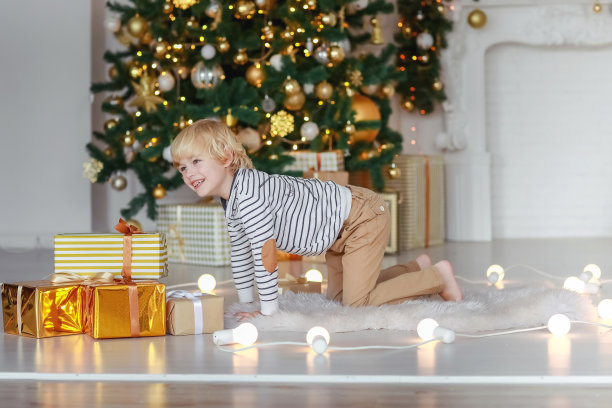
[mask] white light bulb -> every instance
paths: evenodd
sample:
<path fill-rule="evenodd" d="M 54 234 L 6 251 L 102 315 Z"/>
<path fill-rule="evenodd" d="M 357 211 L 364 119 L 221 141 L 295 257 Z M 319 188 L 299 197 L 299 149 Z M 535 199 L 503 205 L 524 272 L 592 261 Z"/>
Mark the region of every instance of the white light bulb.
<path fill-rule="evenodd" d="M 198 286 L 200 289 L 202 293 L 209 293 L 213 291 L 215 289 L 216 285 L 216 280 L 212 275 L 208 274 L 204 274 L 199 277 L 198 282 Z"/>
<path fill-rule="evenodd" d="M 309 270 L 305 273 L 305 277 L 307 281 L 312 282 L 322 282 L 323 279 L 322 274 L 319 270 L 313 268 Z"/>
<path fill-rule="evenodd" d="M 249 346 L 255 343 L 258 337 L 258 332 L 256 327 L 251 323 L 241 323 L 238 327 L 232 329 L 228 329 L 216 331 L 213 334 L 213 342 L 218 345 L 224 345 L 238 343 L 245 346 Z"/>
<path fill-rule="evenodd" d="M 563 314 L 556 314 L 551 316 L 549 320 L 547 325 L 549 330 L 553 335 L 560 336 L 564 336 L 570 331 L 571 325 L 569 318 Z"/>
<path fill-rule="evenodd" d="M 420 321 L 417 326 L 417 333 L 422 340 L 426 341 L 430 340 L 434 338 L 434 329 L 440 326 L 438 324 L 434 319 L 427 318 Z"/>
<path fill-rule="evenodd" d="M 504 269 L 501 265 L 495 264 L 494 264 L 490 266 L 489 267 L 486 272 L 487 280 L 493 284 L 500 282 L 503 280 L 505 273 Z"/>
<path fill-rule="evenodd" d="M 307 333 L 306 340 L 307 342 L 317 354 L 321 354 L 326 351 L 330 340 L 330 336 L 328 331 L 324 327 L 318 326 L 313 326 Z"/>
<path fill-rule="evenodd" d="M 593 283 L 598 281 L 601 277 L 601 270 L 599 266 L 595 264 L 589 264 L 584 267 L 583 271 L 580 276 L 580 279 L 586 282 L 590 282 Z"/>
<path fill-rule="evenodd" d="M 580 293 L 585 293 L 594 294 L 598 292 L 600 288 L 596 284 L 584 281 L 575 276 L 571 276 L 566 279 L 563 286 L 565 289 L 573 291 Z"/>
<path fill-rule="evenodd" d="M 602 319 L 611 319 L 612 317 L 612 299 L 605 299 L 601 300 L 598 306 L 598 313 Z"/>

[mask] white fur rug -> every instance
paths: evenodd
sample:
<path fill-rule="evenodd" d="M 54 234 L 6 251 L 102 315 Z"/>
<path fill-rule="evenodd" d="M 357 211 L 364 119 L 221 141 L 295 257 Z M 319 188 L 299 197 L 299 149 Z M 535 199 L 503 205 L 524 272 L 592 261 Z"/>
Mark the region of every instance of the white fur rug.
<path fill-rule="evenodd" d="M 415 330 L 419 321 L 427 317 L 434 318 L 442 326 L 462 333 L 496 330 L 525 328 L 545 325 L 551 315 L 558 313 L 566 314 L 571 320 L 592 320 L 596 318 L 596 310 L 590 298 L 567 290 L 533 287 L 498 290 L 492 287 L 472 289 L 464 289 L 464 300 L 460 302 L 446 302 L 436 295 L 393 305 L 358 307 L 349 307 L 326 299 L 324 295 L 303 293 L 297 294 L 289 292 L 280 296 L 280 311 L 270 316 L 259 316 L 250 320 L 260 331 L 298 331 L 305 332 L 315 325 L 323 326 L 331 332 L 347 332 L 374 329 Z M 259 303 L 246 304 L 234 303 L 227 309 L 225 316 L 226 328 L 236 327 L 238 323 L 233 315 L 237 312 L 259 310 Z"/>

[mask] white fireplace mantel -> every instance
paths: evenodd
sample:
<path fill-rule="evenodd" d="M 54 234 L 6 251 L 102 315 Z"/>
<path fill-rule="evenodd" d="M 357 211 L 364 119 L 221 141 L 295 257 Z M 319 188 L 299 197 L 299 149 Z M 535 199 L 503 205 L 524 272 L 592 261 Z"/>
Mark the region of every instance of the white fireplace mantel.
<path fill-rule="evenodd" d="M 454 28 L 448 39 L 449 47 L 442 55 L 443 74 L 448 98 L 444 105 L 446 130 L 436 139 L 437 146 L 445 151 L 446 169 L 447 239 L 457 241 L 488 241 L 492 239 L 491 207 L 491 163 L 488 140 L 496 135 L 486 135 L 485 60 L 488 49 L 497 45 L 511 43 L 553 47 L 560 46 L 598 47 L 612 44 L 612 13 L 610 4 L 603 4 L 603 10 L 599 13 L 593 12 L 593 3 L 580 2 L 571 4 L 554 2 L 496 1 L 456 3 Z M 482 29 L 474 29 L 467 24 L 467 16 L 476 7 L 487 14 L 487 23 Z"/>

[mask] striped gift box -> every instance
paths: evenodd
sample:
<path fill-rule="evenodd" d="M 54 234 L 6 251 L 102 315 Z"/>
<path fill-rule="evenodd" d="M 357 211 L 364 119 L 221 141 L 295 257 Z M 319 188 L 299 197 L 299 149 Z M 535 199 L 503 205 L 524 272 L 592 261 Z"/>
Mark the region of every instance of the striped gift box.
<path fill-rule="evenodd" d="M 182 205 L 158 205 L 157 231 L 167 233 L 168 239 L 169 260 L 173 262 L 211 266 L 225 266 L 231 264 L 231 250 L 224 209 L 219 202 L 210 202 Z"/>
<path fill-rule="evenodd" d="M 81 275 L 88 276 L 100 272 L 112 272 L 118 279 L 122 278 L 121 274 L 123 263 L 123 251 L 124 235 L 120 234 L 57 234 L 54 238 L 54 266 L 55 272 L 63 272 L 70 271 Z M 158 279 L 168 275 L 168 260 L 166 238 L 165 234 L 157 233 L 153 234 L 132 234 L 132 251 L 131 274 L 133 279 Z"/>
<path fill-rule="evenodd" d="M 332 150 L 334 151 L 318 152 L 307 151 L 289 152 L 287 154 L 295 158 L 295 162 L 292 163 L 285 167 L 285 171 L 307 171 L 311 169 L 322 171 L 344 171 L 344 158 L 342 150 Z"/>

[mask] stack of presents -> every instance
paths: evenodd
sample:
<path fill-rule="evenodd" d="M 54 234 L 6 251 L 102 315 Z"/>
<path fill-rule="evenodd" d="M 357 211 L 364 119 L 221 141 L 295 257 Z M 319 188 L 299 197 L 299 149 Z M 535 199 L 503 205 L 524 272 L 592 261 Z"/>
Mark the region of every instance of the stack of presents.
<path fill-rule="evenodd" d="M 2 284 L 2 307 L 5 333 L 40 338 L 85 333 L 96 339 L 209 333 L 223 329 L 224 297 L 185 291 L 167 291 L 159 279 L 168 275 L 168 262 L 213 266 L 230 266 L 230 246 L 223 208 L 216 202 L 208 201 L 190 205 L 160 205 L 156 233 L 143 233 L 122 220 L 117 226 L 117 234 L 59 234 L 55 236 L 55 271 L 48 280 L 8 283 Z M 444 241 L 444 164 L 441 156 L 399 155 L 394 162 L 399 171 L 394 178 L 386 180 L 386 190 L 380 194 L 389 202 L 393 225 L 392 232 L 387 249 L 388 253 L 440 244 Z M 292 152 L 296 160 L 288 170 L 301 171 L 307 177 L 372 188 L 368 172 L 344 172 L 344 159 L 341 151 L 323 152 Z M 287 274 L 279 279 L 279 292 L 321 292 L 321 282 L 310 282 L 294 274 Z M 279 252 L 279 259 L 294 260 L 302 258 Z M 324 256 L 303 259 L 312 262 L 324 262 Z"/>

